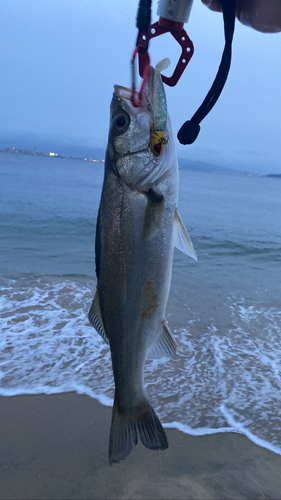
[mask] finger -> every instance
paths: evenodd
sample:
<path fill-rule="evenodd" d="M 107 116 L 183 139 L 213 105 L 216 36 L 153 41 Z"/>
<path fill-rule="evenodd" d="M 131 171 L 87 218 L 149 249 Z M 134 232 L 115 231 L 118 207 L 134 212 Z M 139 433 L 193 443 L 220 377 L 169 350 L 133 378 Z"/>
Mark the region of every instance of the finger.
<path fill-rule="evenodd" d="M 240 22 L 245 25 L 249 26 L 258 31 L 266 33 L 275 33 L 281 31 L 281 0 L 241 0 L 237 2 L 236 15 Z"/>
<path fill-rule="evenodd" d="M 221 12 L 222 12 L 222 6 L 220 0 L 201 0 L 203 4 L 204 4 L 210 9 L 214 11 Z"/>
<path fill-rule="evenodd" d="M 275 33 L 281 31 L 281 0 L 236 0 L 236 15 L 241 23 L 258 31 L 266 33 Z M 207 7 L 213 11 L 222 12 L 221 0 L 201 0 Z"/>

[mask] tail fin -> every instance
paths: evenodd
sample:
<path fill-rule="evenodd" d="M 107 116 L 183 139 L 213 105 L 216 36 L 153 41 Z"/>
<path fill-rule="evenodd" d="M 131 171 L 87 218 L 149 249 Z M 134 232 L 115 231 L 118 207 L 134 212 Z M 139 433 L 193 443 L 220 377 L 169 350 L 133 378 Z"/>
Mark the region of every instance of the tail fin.
<path fill-rule="evenodd" d="M 147 400 L 136 410 L 131 414 L 127 414 L 118 412 L 117 405 L 115 399 L 113 408 L 112 421 L 109 440 L 109 461 L 110 465 L 124 461 L 138 441 L 138 436 L 145 447 L 154 450 L 164 450 L 168 448 L 168 441 L 164 430 L 154 410 Z"/>

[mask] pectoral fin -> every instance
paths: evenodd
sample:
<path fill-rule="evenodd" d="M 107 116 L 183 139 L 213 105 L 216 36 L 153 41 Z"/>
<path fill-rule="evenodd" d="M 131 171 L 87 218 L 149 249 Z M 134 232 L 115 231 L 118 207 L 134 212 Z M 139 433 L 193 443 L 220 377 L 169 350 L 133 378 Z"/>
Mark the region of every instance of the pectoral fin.
<path fill-rule="evenodd" d="M 175 356 L 178 346 L 165 320 L 163 321 L 163 327 L 155 340 L 148 350 L 147 353 L 147 359 L 154 359 L 164 357 L 172 358 Z"/>
<path fill-rule="evenodd" d="M 100 310 L 99 295 L 97 290 L 91 306 L 88 316 L 89 321 L 91 324 L 107 344 L 109 344 L 109 341 L 105 332 L 101 312 Z"/>
<path fill-rule="evenodd" d="M 178 209 L 175 210 L 174 227 L 175 241 L 175 245 L 179 250 L 192 258 L 197 261 L 197 256 L 195 251 L 191 240 L 184 225 L 180 216 L 177 210 Z"/>

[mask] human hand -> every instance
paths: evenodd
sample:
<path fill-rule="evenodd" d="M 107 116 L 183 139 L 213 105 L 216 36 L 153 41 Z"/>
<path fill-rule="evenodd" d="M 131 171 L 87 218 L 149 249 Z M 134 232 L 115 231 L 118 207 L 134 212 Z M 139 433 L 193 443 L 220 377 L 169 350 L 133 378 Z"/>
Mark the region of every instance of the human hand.
<path fill-rule="evenodd" d="M 281 31 L 281 0 L 236 0 L 236 16 L 240 22 L 258 31 L 266 33 L 276 33 Z M 212 10 L 222 12 L 221 0 L 200 0 Z"/>

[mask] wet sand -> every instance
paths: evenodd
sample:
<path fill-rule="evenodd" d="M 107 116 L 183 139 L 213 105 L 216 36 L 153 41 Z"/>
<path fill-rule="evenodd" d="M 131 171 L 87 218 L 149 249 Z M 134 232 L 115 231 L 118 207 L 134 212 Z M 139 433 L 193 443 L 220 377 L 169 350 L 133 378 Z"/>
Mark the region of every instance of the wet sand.
<path fill-rule="evenodd" d="M 104 407 L 89 397 L 70 393 L 65 394 L 7 397 L 0 397 L 0 499 L 190 499 L 281 499 L 281 457 L 254 444 L 242 435 L 230 433 L 198 437 L 192 437 L 171 429 L 166 429 L 170 446 L 168 450 L 161 452 L 147 450 L 140 443 L 124 462 L 109 468 L 107 457 L 108 439 L 112 408 Z"/>

